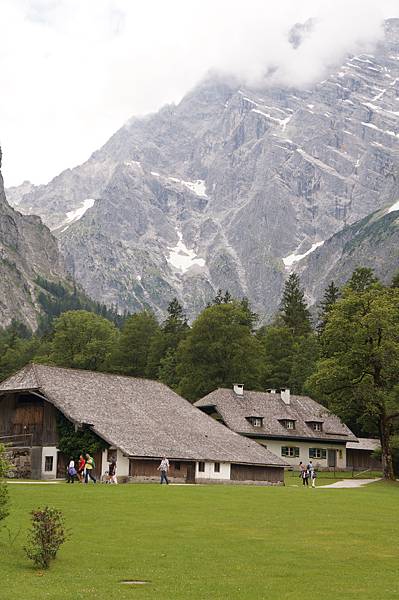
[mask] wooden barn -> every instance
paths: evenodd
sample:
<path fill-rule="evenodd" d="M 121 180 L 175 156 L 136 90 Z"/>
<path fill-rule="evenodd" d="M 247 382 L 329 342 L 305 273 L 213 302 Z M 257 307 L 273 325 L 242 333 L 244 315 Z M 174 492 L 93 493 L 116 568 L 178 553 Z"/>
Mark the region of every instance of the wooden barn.
<path fill-rule="evenodd" d="M 97 434 L 104 442 L 105 449 L 95 456 L 97 476 L 104 474 L 112 457 L 116 457 L 118 477 L 123 481 L 149 481 L 159 479 L 157 468 L 162 457 L 167 456 L 171 464 L 170 477 L 173 482 L 199 482 L 281 484 L 284 480 L 284 461 L 256 443 L 233 432 L 199 410 L 160 382 L 88 371 L 30 364 L 0 384 L 0 441 L 9 443 L 16 463 L 16 472 L 25 477 L 52 479 L 65 476 L 66 458 L 58 449 L 58 422 L 61 415 L 74 425 L 76 431 L 89 429 Z"/>
<path fill-rule="evenodd" d="M 372 469 L 373 470 L 382 470 L 382 465 L 381 458 L 376 456 L 375 452 L 381 449 L 381 445 L 379 439 L 367 438 L 358 438 L 356 442 L 348 442 L 346 451 L 347 463 L 347 467 L 357 471 Z"/>

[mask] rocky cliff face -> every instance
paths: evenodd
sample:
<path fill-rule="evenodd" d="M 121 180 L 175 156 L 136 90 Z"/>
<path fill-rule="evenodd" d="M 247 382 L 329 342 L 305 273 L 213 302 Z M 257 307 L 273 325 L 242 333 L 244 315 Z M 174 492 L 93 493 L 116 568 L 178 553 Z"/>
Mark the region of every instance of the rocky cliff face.
<path fill-rule="evenodd" d="M 399 270 L 399 200 L 392 205 L 378 211 L 351 225 L 346 227 L 328 240 L 319 248 L 310 254 L 295 266 L 307 291 L 309 301 L 314 304 L 323 294 L 328 284 L 333 280 L 339 287 L 347 281 L 357 267 L 371 267 L 383 283 L 389 284 L 393 277 Z"/>
<path fill-rule="evenodd" d="M 227 288 L 235 296 L 248 296 L 257 311 L 268 317 L 277 307 L 287 269 L 300 262 L 300 257 L 340 230 L 380 208 L 393 203 L 398 196 L 399 84 L 399 20 L 387 21 L 385 40 L 370 53 L 350 57 L 327 78 L 307 90 L 273 88 L 251 89 L 212 76 L 187 95 L 178 106 L 169 106 L 143 119 L 132 119 L 83 165 L 64 172 L 47 185 L 12 195 L 23 211 L 39 214 L 57 235 L 69 270 L 93 297 L 132 311 L 147 306 L 160 313 L 175 294 L 188 308 L 191 316 L 201 309 L 218 288 Z"/>
<path fill-rule="evenodd" d="M 36 299 L 36 292 L 37 288 L 35 281 L 38 275 L 50 279 L 66 278 L 66 274 L 59 253 L 56 240 L 38 216 L 24 216 L 9 206 L 5 196 L 2 177 L 0 171 L 0 327 L 5 327 L 10 324 L 13 318 L 22 321 L 31 328 L 35 329 L 40 308 Z M 1 166 L 1 149 L 0 151 L 0 168 Z"/>

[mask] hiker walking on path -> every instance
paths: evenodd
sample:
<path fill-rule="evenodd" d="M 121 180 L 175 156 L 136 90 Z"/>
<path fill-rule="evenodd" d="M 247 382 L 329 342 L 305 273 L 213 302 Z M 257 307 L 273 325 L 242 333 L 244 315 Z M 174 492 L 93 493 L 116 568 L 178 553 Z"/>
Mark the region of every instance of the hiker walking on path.
<path fill-rule="evenodd" d="M 85 467 L 86 462 L 82 454 L 79 457 L 79 459 L 77 473 L 79 480 L 82 483 L 84 481 L 84 477 Z"/>
<path fill-rule="evenodd" d="M 308 486 L 309 485 L 308 481 L 309 477 L 309 472 L 306 466 L 301 462 L 299 463 L 300 471 L 300 476 L 302 479 L 303 485 L 306 486 L 304 485 Z"/>
<path fill-rule="evenodd" d="M 92 483 L 96 483 L 96 479 L 93 473 L 93 471 L 95 467 L 95 463 L 93 458 L 88 454 L 86 454 L 85 471 L 85 483 L 88 484 L 89 482 L 89 478 L 94 482 Z"/>
<path fill-rule="evenodd" d="M 316 479 L 317 475 L 315 470 L 313 469 L 311 473 L 311 475 L 312 487 L 314 488 L 316 487 L 315 483 L 316 485 Z"/>
<path fill-rule="evenodd" d="M 67 470 L 67 483 L 72 483 L 73 485 L 76 475 L 77 477 L 77 472 L 75 468 L 75 463 L 72 457 L 70 459 Z"/>
<path fill-rule="evenodd" d="M 166 484 L 170 484 L 169 483 L 167 475 L 169 468 L 169 462 L 167 458 L 165 457 L 164 456 L 158 468 L 160 471 L 161 476 L 160 481 L 161 485 L 165 480 Z"/>

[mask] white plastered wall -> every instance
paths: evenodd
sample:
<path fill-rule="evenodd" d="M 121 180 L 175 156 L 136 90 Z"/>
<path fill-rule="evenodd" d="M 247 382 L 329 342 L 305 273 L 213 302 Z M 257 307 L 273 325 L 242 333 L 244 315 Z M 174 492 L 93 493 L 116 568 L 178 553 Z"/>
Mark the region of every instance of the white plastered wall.
<path fill-rule="evenodd" d="M 42 450 L 41 473 L 41 479 L 55 479 L 57 474 L 57 457 L 58 449 L 54 446 L 49 447 L 43 447 Z M 53 467 L 51 471 L 46 471 L 45 468 L 46 461 L 46 457 L 50 457 L 50 455 L 53 459 Z"/>
<path fill-rule="evenodd" d="M 199 471 L 199 462 L 196 462 L 196 471 L 195 476 L 196 480 L 204 479 L 223 480 L 230 480 L 231 472 L 231 467 L 230 463 L 220 463 L 220 472 L 215 472 L 214 468 L 215 462 L 205 462 L 205 471 Z"/>
<path fill-rule="evenodd" d="M 292 466 L 297 467 L 300 461 L 306 464 L 311 460 L 316 469 L 319 468 L 327 468 L 328 464 L 328 450 L 334 449 L 337 450 L 336 455 L 336 469 L 346 468 L 346 448 L 344 444 L 325 444 L 322 442 L 308 442 L 292 440 L 277 440 L 261 439 L 263 440 L 256 440 L 276 455 Z M 290 457 L 282 456 L 281 447 L 299 447 L 299 457 Z M 326 459 L 312 458 L 309 457 L 309 448 L 318 448 L 326 450 Z"/>
<path fill-rule="evenodd" d="M 117 449 L 117 456 L 116 460 L 117 468 L 117 476 L 120 477 L 129 475 L 129 459 L 125 456 L 123 454 L 120 449 Z M 106 471 L 108 471 L 109 467 L 109 463 L 107 459 L 108 451 L 109 450 L 105 449 L 102 456 L 102 471 L 101 475 L 104 475 Z"/>

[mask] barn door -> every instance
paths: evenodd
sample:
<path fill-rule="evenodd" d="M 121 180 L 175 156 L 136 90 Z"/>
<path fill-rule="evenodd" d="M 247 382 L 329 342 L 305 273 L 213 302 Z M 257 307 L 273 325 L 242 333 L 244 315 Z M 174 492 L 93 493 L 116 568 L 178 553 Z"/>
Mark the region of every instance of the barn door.
<path fill-rule="evenodd" d="M 195 483 L 195 463 L 191 462 L 188 462 L 187 465 L 187 473 L 186 482 L 189 483 Z"/>
<path fill-rule="evenodd" d="M 328 467 L 336 467 L 336 452 L 338 452 L 334 449 L 328 449 Z"/>

